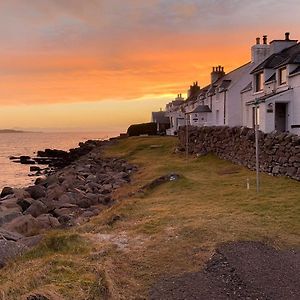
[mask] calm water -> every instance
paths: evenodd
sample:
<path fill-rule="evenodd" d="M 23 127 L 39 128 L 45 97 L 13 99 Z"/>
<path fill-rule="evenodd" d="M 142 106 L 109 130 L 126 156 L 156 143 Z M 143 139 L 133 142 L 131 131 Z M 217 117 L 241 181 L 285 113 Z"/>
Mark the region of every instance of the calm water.
<path fill-rule="evenodd" d="M 92 133 L 12 133 L 14 134 L 6 133 L 0 133 L 0 192 L 4 186 L 21 187 L 28 185 L 37 178 L 28 176 L 29 170 L 29 166 L 14 163 L 9 160 L 9 156 L 15 156 L 26 155 L 33 156 L 39 150 L 43 150 L 47 148 L 53 148 L 65 150 L 68 150 L 77 146 L 79 142 L 88 140 L 89 139 L 101 139 L 117 135 L 117 133 Z"/>

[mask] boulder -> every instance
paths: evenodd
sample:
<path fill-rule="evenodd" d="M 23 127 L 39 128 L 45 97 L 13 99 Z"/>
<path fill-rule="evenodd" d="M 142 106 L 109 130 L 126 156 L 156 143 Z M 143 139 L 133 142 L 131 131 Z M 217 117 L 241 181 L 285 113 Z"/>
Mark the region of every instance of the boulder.
<path fill-rule="evenodd" d="M 40 231 L 40 226 L 38 222 L 35 218 L 30 215 L 22 215 L 3 225 L 3 228 L 9 231 L 17 232 L 25 236 L 30 236 L 38 234 Z"/>
<path fill-rule="evenodd" d="M 58 227 L 60 224 L 58 220 L 54 217 L 49 214 L 43 214 L 36 218 L 40 226 L 40 228 L 44 229 L 48 229 Z"/>
<path fill-rule="evenodd" d="M 4 211 L 1 211 L 0 214 L 0 226 L 1 226 L 12 221 L 13 220 L 21 216 L 22 214 L 19 212 L 17 212 L 13 210 L 8 210 Z"/>
<path fill-rule="evenodd" d="M 0 240 L 0 268 L 4 267 L 8 260 L 9 260 L 18 256 L 22 254 L 28 249 L 25 245 L 17 243 L 18 242 L 4 240 Z"/>
<path fill-rule="evenodd" d="M 14 189 L 14 194 L 17 199 L 19 199 L 30 198 L 30 194 L 26 191 L 24 190 L 26 189 L 16 188 L 18 189 Z"/>
<path fill-rule="evenodd" d="M 42 198 L 46 196 L 46 191 L 45 187 L 44 187 L 40 185 L 35 185 L 37 186 L 31 186 L 27 188 L 26 187 L 26 191 L 30 194 L 31 198 L 35 199 L 36 200 L 40 198 Z"/>
<path fill-rule="evenodd" d="M 7 196 L 8 195 L 14 194 L 14 192 L 13 188 L 9 187 L 4 187 L 2 190 L 1 194 L 0 195 L 1 198 L 3 198 Z"/>
<path fill-rule="evenodd" d="M 23 212 L 27 210 L 33 203 L 35 200 L 31 198 L 28 198 L 24 199 L 19 199 L 17 202 L 17 203 L 21 208 Z"/>
<path fill-rule="evenodd" d="M 18 243 L 22 244 L 29 248 L 32 248 L 39 244 L 42 239 L 43 239 L 43 235 L 40 234 L 40 235 L 31 236 L 27 237 L 23 237 L 22 239 L 18 240 Z"/>
<path fill-rule="evenodd" d="M 23 238 L 23 235 L 19 234 L 15 232 L 8 231 L 2 228 L 0 228 L 0 240 L 2 239 L 6 240 L 17 241 Z"/>
<path fill-rule="evenodd" d="M 37 217 L 47 212 L 48 210 L 47 206 L 42 202 L 38 200 L 37 200 L 33 202 L 24 212 L 25 215 L 29 214 L 33 216 L 33 217 Z"/>
<path fill-rule="evenodd" d="M 0 202 L 1 203 L 1 207 L 3 208 L 5 207 L 6 209 L 10 209 L 18 212 L 22 210 L 21 209 L 19 205 L 17 203 L 18 199 L 14 197 L 12 198 L 7 199 Z"/>
<path fill-rule="evenodd" d="M 46 199 L 54 200 L 58 200 L 64 193 L 65 192 L 63 188 L 57 184 L 55 183 L 56 184 L 52 184 L 50 188 L 47 189 L 46 194 Z"/>

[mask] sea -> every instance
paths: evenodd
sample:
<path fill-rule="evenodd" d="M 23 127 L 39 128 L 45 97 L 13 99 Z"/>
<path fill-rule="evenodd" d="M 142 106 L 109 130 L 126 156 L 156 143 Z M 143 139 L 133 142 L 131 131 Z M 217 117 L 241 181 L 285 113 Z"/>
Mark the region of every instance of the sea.
<path fill-rule="evenodd" d="M 59 132 L 60 133 L 24 132 L 20 133 L 0 133 L 0 193 L 2 188 L 6 186 L 19 188 L 27 186 L 33 183 L 37 178 L 28 176 L 30 165 L 23 165 L 12 162 L 9 158 L 12 156 L 18 156 L 22 155 L 35 156 L 37 151 L 47 149 L 47 148 L 54 149 L 68 150 L 78 146 L 79 142 L 83 142 L 90 139 L 96 139 L 101 140 L 118 135 L 117 132 L 79 132 L 77 133 L 73 132 L 65 133 Z"/>

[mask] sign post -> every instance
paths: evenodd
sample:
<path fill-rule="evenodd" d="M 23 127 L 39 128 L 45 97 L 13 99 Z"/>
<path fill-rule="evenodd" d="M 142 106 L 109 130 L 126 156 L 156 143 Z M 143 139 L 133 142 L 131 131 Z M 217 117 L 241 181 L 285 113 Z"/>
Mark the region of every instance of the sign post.
<path fill-rule="evenodd" d="M 186 125 L 186 159 L 188 162 L 189 148 L 188 150 L 189 145 L 188 130 L 188 115 L 189 114 L 185 113 Z"/>
<path fill-rule="evenodd" d="M 256 100 L 254 104 L 255 104 L 255 119 L 254 117 L 255 123 L 255 141 L 256 159 L 256 189 L 257 193 L 259 192 L 260 188 L 259 168 L 259 119 L 258 121 L 259 115 L 259 111 L 258 100 Z"/>

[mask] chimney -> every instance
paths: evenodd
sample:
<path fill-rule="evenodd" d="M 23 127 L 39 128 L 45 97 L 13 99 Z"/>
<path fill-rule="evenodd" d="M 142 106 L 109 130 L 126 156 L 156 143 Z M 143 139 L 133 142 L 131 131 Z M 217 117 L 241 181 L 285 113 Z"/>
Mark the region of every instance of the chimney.
<path fill-rule="evenodd" d="M 290 34 L 291 33 L 287 32 L 285 34 L 285 40 L 288 41 L 290 40 Z"/>
<path fill-rule="evenodd" d="M 225 75 L 224 68 L 219 65 L 218 67 L 213 67 L 211 74 L 211 84 L 212 84 Z"/>
<path fill-rule="evenodd" d="M 296 40 L 291 40 L 290 37 L 290 33 L 288 32 L 285 33 L 285 38 L 281 40 L 274 40 L 270 43 L 271 49 L 271 54 L 278 53 L 284 50 L 285 49 L 290 47 L 296 45 L 298 41 Z"/>
<path fill-rule="evenodd" d="M 257 64 L 258 64 L 265 60 L 270 54 L 270 45 L 268 45 L 267 41 L 267 37 L 265 34 L 263 37 L 263 42 L 261 45 L 260 40 L 259 36 L 258 38 L 257 36 L 255 45 L 252 46 L 251 51 L 251 59 L 252 63 Z"/>

